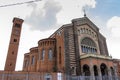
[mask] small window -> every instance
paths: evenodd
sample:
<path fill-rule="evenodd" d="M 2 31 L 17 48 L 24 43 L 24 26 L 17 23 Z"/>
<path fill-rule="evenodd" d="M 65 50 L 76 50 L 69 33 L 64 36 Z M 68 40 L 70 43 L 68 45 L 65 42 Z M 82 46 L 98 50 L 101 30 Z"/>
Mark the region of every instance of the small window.
<path fill-rule="evenodd" d="M 14 51 L 13 50 L 12 55 L 14 55 Z"/>
<path fill-rule="evenodd" d="M 14 39 L 14 42 L 17 42 L 17 39 Z"/>
<path fill-rule="evenodd" d="M 20 28 L 21 26 L 21 25 L 17 23 L 16 22 L 15 27 Z"/>
<path fill-rule="evenodd" d="M 58 33 L 59 37 L 61 35 L 61 31 L 58 31 L 57 35 Z"/>
<path fill-rule="evenodd" d="M 12 63 L 10 63 L 10 66 L 12 66 Z"/>

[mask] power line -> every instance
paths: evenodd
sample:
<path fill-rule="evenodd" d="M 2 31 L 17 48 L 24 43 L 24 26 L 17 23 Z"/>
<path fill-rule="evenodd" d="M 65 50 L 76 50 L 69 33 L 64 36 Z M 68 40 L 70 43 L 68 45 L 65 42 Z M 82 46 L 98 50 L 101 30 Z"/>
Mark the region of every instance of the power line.
<path fill-rule="evenodd" d="M 24 2 L 18 3 L 16 3 L 4 5 L 0 5 L 0 7 L 7 7 L 12 6 L 25 4 L 30 3 L 41 1 L 43 0 L 33 0 L 31 1 Z"/>

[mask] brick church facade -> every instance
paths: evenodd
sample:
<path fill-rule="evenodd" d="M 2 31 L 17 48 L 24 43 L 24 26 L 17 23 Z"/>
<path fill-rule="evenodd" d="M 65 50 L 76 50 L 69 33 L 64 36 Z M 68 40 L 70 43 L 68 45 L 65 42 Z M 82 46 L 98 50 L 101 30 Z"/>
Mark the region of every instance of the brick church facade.
<path fill-rule="evenodd" d="M 73 19 L 70 24 L 66 24 L 61 27 L 57 30 L 50 36 L 48 38 L 44 39 L 38 41 L 38 46 L 34 47 L 32 47 L 29 51 L 29 52 L 24 54 L 23 68 L 22 71 L 15 71 L 15 68 L 17 55 L 19 44 L 21 29 L 22 31 L 22 26 L 23 20 L 18 18 L 14 18 L 13 21 L 13 27 L 11 35 L 11 38 L 9 46 L 8 53 L 7 57 L 4 71 L 0 71 L 1 77 L 0 75 L 0 80 L 49 80 L 58 80 L 58 72 L 61 76 L 62 74 L 62 79 L 59 79 L 60 80 L 73 80 L 71 76 L 75 77 L 76 76 L 93 76 L 85 80 L 107 80 L 103 78 L 107 76 L 108 80 L 111 76 L 112 80 L 117 80 L 120 75 L 120 64 L 119 66 L 120 61 L 118 60 L 113 60 L 111 56 L 109 56 L 109 55 L 106 43 L 106 38 L 99 32 L 99 28 L 92 22 L 90 20 L 88 17 L 84 16 L 84 17 L 76 19 Z M 17 74 L 20 75 L 24 75 L 22 76 L 17 76 Z M 77 80 L 83 80 L 81 79 L 74 79 Z M 11 75 L 14 74 L 14 76 Z M 34 77 L 37 76 L 36 78 Z"/>

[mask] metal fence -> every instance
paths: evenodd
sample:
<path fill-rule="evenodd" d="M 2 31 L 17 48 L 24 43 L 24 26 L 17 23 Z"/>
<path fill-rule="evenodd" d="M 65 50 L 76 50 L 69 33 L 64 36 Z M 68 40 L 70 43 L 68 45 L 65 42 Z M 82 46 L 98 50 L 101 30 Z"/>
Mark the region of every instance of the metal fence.
<path fill-rule="evenodd" d="M 102 77 L 96 76 L 76 76 L 72 77 L 68 77 L 70 78 L 67 80 L 120 80 L 120 77 L 114 76 L 100 76 Z"/>
<path fill-rule="evenodd" d="M 37 74 L 38 75 L 34 74 L 35 75 L 31 74 L 27 75 L 29 74 L 0 74 L 0 80 L 120 80 L 120 77 L 116 76 L 100 76 L 102 77 L 98 76 L 72 76 L 62 75 L 64 74 L 60 75 L 45 75 L 47 74 L 43 75 Z"/>
<path fill-rule="evenodd" d="M 6 74 L 0 74 L 0 80 L 57 80 L 61 79 L 62 80 L 61 77 L 58 79 L 57 75 L 47 74 L 42 75 L 44 74 L 40 75 L 42 74 L 8 74 L 4 73 Z"/>

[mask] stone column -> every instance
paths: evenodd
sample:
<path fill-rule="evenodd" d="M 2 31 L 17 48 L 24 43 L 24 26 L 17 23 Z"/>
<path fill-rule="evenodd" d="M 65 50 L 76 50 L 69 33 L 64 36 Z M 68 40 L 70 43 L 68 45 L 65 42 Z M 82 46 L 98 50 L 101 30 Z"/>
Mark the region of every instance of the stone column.
<path fill-rule="evenodd" d="M 98 72 L 99 80 L 102 80 L 102 76 L 100 66 L 96 66 L 98 67 Z"/>
<path fill-rule="evenodd" d="M 108 68 L 108 76 L 109 80 L 112 80 L 111 70 L 112 69 Z"/>
<path fill-rule="evenodd" d="M 91 78 L 90 80 L 95 80 L 94 71 L 93 66 L 94 65 L 90 66 L 90 70 L 91 76 L 90 74 Z"/>
<path fill-rule="evenodd" d="M 82 65 L 81 68 L 81 76 L 84 76 L 83 67 Z"/>
<path fill-rule="evenodd" d="M 90 71 L 91 75 L 89 76 L 91 76 L 91 80 L 95 80 L 94 72 L 92 59 L 90 57 Z"/>
<path fill-rule="evenodd" d="M 114 65 L 114 72 L 116 80 L 118 80 L 117 69 L 116 65 Z"/>

